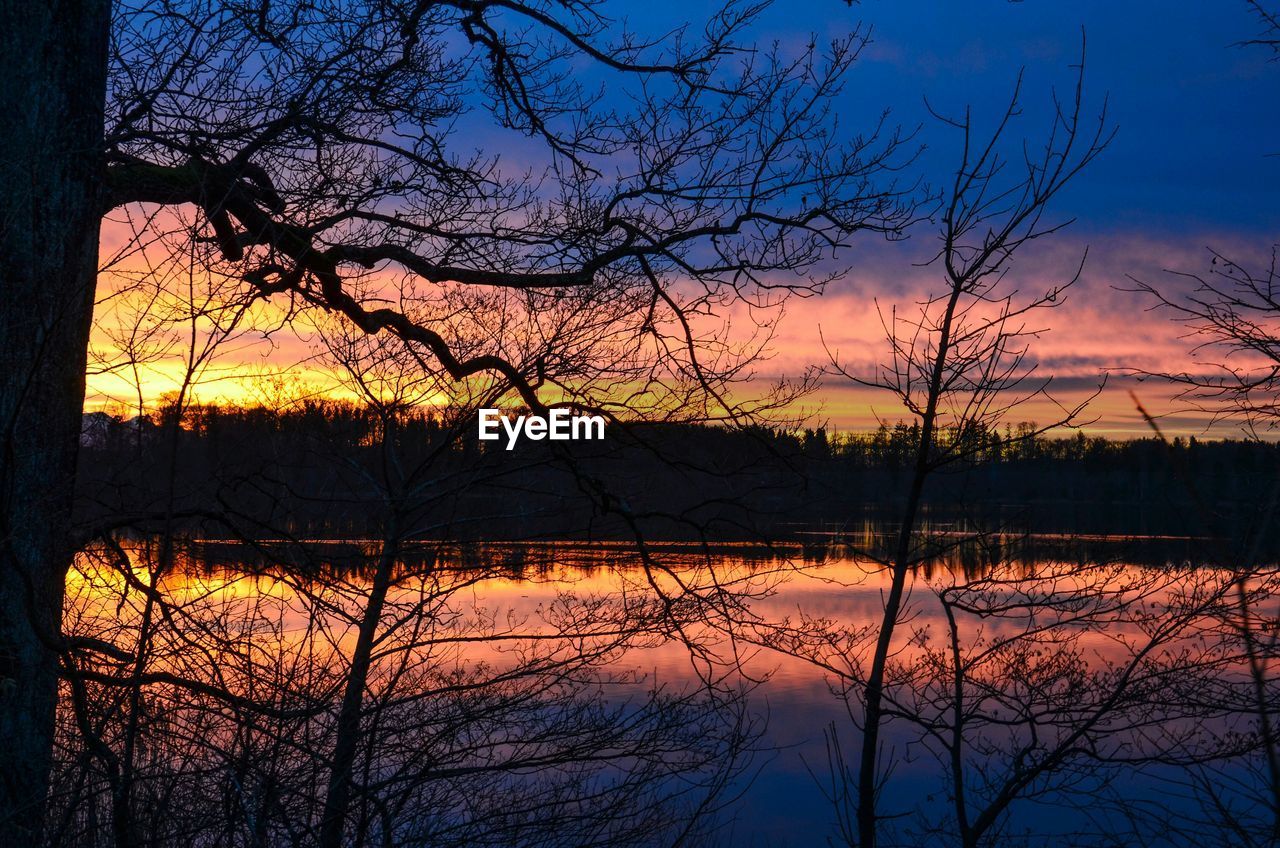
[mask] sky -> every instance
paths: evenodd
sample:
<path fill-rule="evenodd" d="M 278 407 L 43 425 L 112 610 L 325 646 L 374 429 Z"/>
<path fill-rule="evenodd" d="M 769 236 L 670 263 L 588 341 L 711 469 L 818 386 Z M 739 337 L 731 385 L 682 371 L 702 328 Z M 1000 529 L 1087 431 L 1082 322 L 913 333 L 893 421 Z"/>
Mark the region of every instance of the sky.
<path fill-rule="evenodd" d="M 1015 270 L 1031 289 L 1067 275 L 1088 248 L 1084 274 L 1033 348 L 1042 374 L 1054 376 L 1058 398 L 1068 403 L 1093 393 L 1104 374 L 1108 382 L 1086 416 L 1091 431 L 1118 437 L 1150 434 L 1129 394 L 1133 390 L 1169 433 L 1227 435 L 1231 428 L 1209 427 L 1209 417 L 1173 400 L 1167 387 L 1125 377 L 1122 365 L 1160 371 L 1199 370 L 1179 329 L 1131 289 L 1133 278 L 1174 288 L 1187 284 L 1165 271 L 1203 272 L 1209 269 L 1209 247 L 1255 265 L 1269 261 L 1272 247 L 1280 238 L 1280 124 L 1280 66 L 1266 50 L 1237 46 L 1260 32 L 1258 23 L 1244 2 L 921 3 L 868 1 L 848 7 L 841 3 L 788 4 L 771 12 L 768 35 L 782 42 L 814 32 L 835 37 L 860 22 L 873 33 L 844 96 L 844 113 L 857 116 L 886 105 L 902 126 L 917 127 L 927 148 L 919 164 L 923 174 L 946 174 L 957 154 L 954 134 L 929 117 L 925 102 L 943 114 L 957 114 L 969 104 L 978 123 L 989 124 L 1005 107 L 1020 69 L 1024 72 L 1023 114 L 1016 129 L 1034 138 L 1047 126 L 1051 90 L 1067 91 L 1084 42 L 1086 106 L 1105 106 L 1117 134 L 1108 149 L 1055 200 L 1050 216 L 1073 223 Z M 827 342 L 853 358 L 883 356 L 883 337 L 868 300 L 896 304 L 937 286 L 935 269 L 910 267 L 936 247 L 936 238 L 927 225 L 897 246 L 866 245 L 849 275 L 817 301 L 792 304 L 780 332 L 778 368 L 823 358 L 812 342 L 816 325 Z M 830 380 L 819 393 L 823 415 L 836 427 L 860 429 L 879 420 L 900 417 L 891 399 Z M 1046 422 L 1054 409 L 1033 405 L 1022 412 Z"/>
<path fill-rule="evenodd" d="M 1172 371 L 1197 367 L 1177 327 L 1130 288 L 1136 279 L 1174 287 L 1186 284 L 1166 271 L 1204 272 L 1211 248 L 1251 263 L 1265 262 L 1280 237 L 1280 90 L 1280 66 L 1266 50 L 1236 46 L 1260 30 L 1245 2 L 941 2 L 817 0 L 777 4 L 762 16 L 750 36 L 763 46 L 842 37 L 860 25 L 872 34 L 837 104 L 843 126 L 867 126 L 887 107 L 893 123 L 916 130 L 924 149 L 911 175 L 936 183 L 949 177 L 957 151 L 955 134 L 930 117 L 926 104 L 949 115 L 971 106 L 978 126 L 989 126 L 1006 105 L 1020 69 L 1024 73 L 1022 114 L 1013 131 L 1034 139 L 1048 127 L 1051 90 L 1068 91 L 1085 40 L 1087 110 L 1105 103 L 1116 134 L 1111 146 L 1056 199 L 1049 215 L 1072 225 L 1016 263 L 1017 284 L 1034 290 L 1068 277 L 1088 250 L 1083 275 L 1033 347 L 1040 374 L 1053 377 L 1058 400 L 1069 406 L 1095 392 L 1104 374 L 1108 382 L 1086 414 L 1090 431 L 1119 437 L 1149 433 L 1129 394 L 1133 390 L 1172 434 L 1230 434 L 1171 398 L 1169 389 L 1152 381 L 1137 383 L 1118 368 Z M 778 328 L 773 356 L 757 368 L 761 381 L 827 362 L 829 348 L 847 361 L 875 362 L 886 350 L 875 306 L 908 303 L 939 285 L 937 268 L 913 265 L 936 250 L 936 232 L 924 223 L 903 242 L 886 244 L 869 235 L 845 257 L 851 272 L 818 298 L 791 301 Z M 806 404 L 817 420 L 837 429 L 862 429 L 904 417 L 889 398 L 828 378 Z M 609 7 L 632 30 L 659 32 L 711 14 L 717 5 L 699 0 L 627 2 Z M 246 345 L 244 358 L 266 369 L 295 363 L 306 355 L 300 344 L 277 337 L 270 346 Z M 90 375 L 88 405 L 102 407 L 127 396 L 121 381 Z M 1043 403 L 1017 412 L 1022 419 L 1047 421 L 1056 411 Z"/>

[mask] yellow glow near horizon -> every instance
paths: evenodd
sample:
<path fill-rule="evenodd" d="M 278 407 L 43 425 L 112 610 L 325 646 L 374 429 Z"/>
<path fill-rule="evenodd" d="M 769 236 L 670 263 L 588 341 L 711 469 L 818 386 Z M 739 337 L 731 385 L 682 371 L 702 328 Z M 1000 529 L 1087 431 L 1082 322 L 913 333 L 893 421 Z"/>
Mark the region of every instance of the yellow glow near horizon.
<path fill-rule="evenodd" d="M 243 282 L 192 271 L 191 261 L 150 245 L 124 251 L 131 235 L 121 222 L 108 222 L 103 227 L 103 271 L 91 343 L 91 356 L 84 409 L 128 416 L 149 411 L 184 388 L 191 402 L 236 405 L 274 405 L 311 396 L 357 402 L 363 398 L 316 357 L 317 345 L 304 322 L 291 322 L 286 299 L 256 300 L 237 317 L 237 328 L 207 360 L 190 361 L 209 342 L 231 296 L 243 297 Z M 1184 347 L 1166 321 L 1085 301 L 1062 310 L 1063 327 L 1037 340 L 1037 350 L 1057 364 L 1058 379 L 1066 381 L 1053 402 L 1041 398 L 1011 412 L 1008 421 L 1050 422 L 1090 396 L 1102 372 L 1096 364 L 1108 356 L 1155 370 L 1175 366 Z M 774 335 L 772 356 L 760 364 L 771 372 L 741 385 L 736 400 L 751 401 L 778 375 L 797 375 L 827 359 L 829 348 L 839 350 L 846 362 L 872 363 L 884 355 L 883 329 L 869 299 L 879 285 L 874 267 L 859 288 L 791 302 Z M 1128 396 L 1133 387 L 1169 436 L 1223 437 L 1240 435 L 1237 425 L 1214 422 L 1208 415 L 1175 401 L 1168 386 L 1153 382 L 1138 385 L 1115 379 L 1095 398 L 1081 418 L 1087 433 L 1125 439 L 1149 436 L 1153 433 Z M 866 431 L 911 418 L 893 396 L 829 377 L 816 391 L 783 413 L 805 414 L 808 426 L 826 426 L 839 431 Z M 451 399 L 443 392 L 425 396 L 425 404 L 446 405 Z M 375 290 L 394 286 L 389 277 L 364 281 Z"/>

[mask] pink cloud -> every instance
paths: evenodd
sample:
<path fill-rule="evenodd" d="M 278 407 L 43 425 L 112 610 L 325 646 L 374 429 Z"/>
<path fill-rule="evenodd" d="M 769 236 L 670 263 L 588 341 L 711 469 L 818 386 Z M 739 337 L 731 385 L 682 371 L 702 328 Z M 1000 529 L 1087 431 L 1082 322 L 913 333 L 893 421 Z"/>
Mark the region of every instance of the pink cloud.
<path fill-rule="evenodd" d="M 1106 375 L 1108 385 L 1090 407 L 1091 431 L 1119 435 L 1149 435 L 1150 429 L 1135 408 L 1129 392 L 1134 390 L 1151 413 L 1168 417 L 1163 425 L 1172 433 L 1203 433 L 1210 420 L 1174 399 L 1171 387 L 1156 380 L 1136 381 L 1125 369 L 1165 372 L 1204 370 L 1204 363 L 1193 358 L 1183 328 L 1155 309 L 1151 297 L 1131 291 L 1135 277 L 1171 292 L 1186 291 L 1195 284 L 1165 271 L 1204 272 L 1209 266 L 1208 246 L 1244 261 L 1258 261 L 1269 254 L 1270 245 L 1244 241 L 1238 236 L 1215 233 L 1160 237 L 1132 232 L 1086 236 L 1068 233 L 1019 256 L 1005 285 L 1026 292 L 1044 292 L 1072 277 L 1088 245 L 1089 255 L 1079 280 L 1057 308 L 1043 311 L 1031 325 L 1046 329 L 1031 345 L 1041 375 L 1055 377 L 1055 395 L 1068 406 L 1088 398 Z M 790 300 L 774 337 L 775 357 L 766 365 L 770 375 L 797 374 L 808 366 L 829 363 L 828 349 L 836 352 L 846 366 L 869 366 L 884 359 L 888 349 L 877 305 L 886 314 L 895 305 L 908 312 L 927 292 L 941 290 L 940 268 L 910 264 L 929 247 L 918 242 L 864 251 L 850 274 L 820 297 Z M 834 426 L 853 430 L 875 425 L 877 416 L 891 420 L 906 416 L 889 395 L 828 378 L 813 400 Z M 1018 412 L 1025 420 L 1050 421 L 1059 414 L 1053 405 L 1039 400 Z M 1222 436 L 1235 430 L 1219 425 L 1212 431 Z"/>

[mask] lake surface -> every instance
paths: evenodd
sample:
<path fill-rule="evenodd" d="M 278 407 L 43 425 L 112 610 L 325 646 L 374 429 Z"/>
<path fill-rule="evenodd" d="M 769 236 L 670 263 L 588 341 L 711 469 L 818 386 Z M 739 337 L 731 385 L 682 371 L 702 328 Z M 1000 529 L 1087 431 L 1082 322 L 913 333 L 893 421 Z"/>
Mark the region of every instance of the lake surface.
<path fill-rule="evenodd" d="M 658 544 L 641 554 L 625 543 L 421 545 L 400 552 L 382 621 L 368 697 L 408 702 L 415 686 L 443 692 L 441 678 L 499 680 L 508 669 L 547 670 L 561 661 L 582 692 L 627 701 L 653 691 L 696 694 L 710 682 L 749 717 L 758 734 L 721 794 L 719 839 L 725 844 L 762 846 L 815 845 L 839 836 L 837 759 L 856 769 L 860 712 L 856 694 L 881 617 L 890 574 L 864 551 L 882 550 L 888 531 L 871 526 L 782 546 Z M 1231 611 L 1230 574 L 1202 565 L 1204 540 L 1177 536 L 1127 538 L 1024 534 L 979 539 L 933 526 L 931 537 L 942 552 L 914 571 L 906 614 L 895 639 L 891 678 L 900 681 L 900 709 L 913 708 L 918 720 L 894 718 L 885 741 L 884 761 L 894 763 L 882 791 L 881 810 L 899 844 L 951 844 L 954 812 L 946 751 L 950 649 L 964 650 L 966 707 L 984 716 L 962 746 L 975 810 L 1005 780 L 1026 733 L 1062 736 L 1081 725 L 1090 706 L 1103 703 L 1116 669 L 1133 660 L 1139 676 L 1168 678 L 1134 692 L 1200 690 L 1195 674 L 1233 691 L 1247 691 L 1245 673 L 1220 617 Z M 325 692 L 354 647 L 380 546 L 362 540 L 256 545 L 203 539 L 170 549 L 151 542 L 128 545 L 128 571 L 106 553 L 86 553 L 68 584 L 69 628 L 132 650 L 147 642 L 147 664 L 189 678 L 209 675 L 248 698 L 286 685 Z M 1071 833 L 1161 829 L 1158 811 L 1142 804 L 1198 798 L 1203 780 L 1216 780 L 1229 807 L 1266 790 L 1255 780 L 1256 757 L 1244 754 L 1194 766 L 1143 761 L 1142 745 L 1183 756 L 1253 730 L 1257 719 L 1245 702 L 1189 698 L 1145 710 L 1134 702 L 1089 728 L 1089 754 L 1032 787 L 1000 817 L 1006 843 L 1074 840 Z M 169 606 L 161 616 L 145 599 L 153 581 Z M 579 669 L 569 657 L 585 650 L 599 660 Z M 1159 628 L 1182 615 L 1179 632 Z"/>

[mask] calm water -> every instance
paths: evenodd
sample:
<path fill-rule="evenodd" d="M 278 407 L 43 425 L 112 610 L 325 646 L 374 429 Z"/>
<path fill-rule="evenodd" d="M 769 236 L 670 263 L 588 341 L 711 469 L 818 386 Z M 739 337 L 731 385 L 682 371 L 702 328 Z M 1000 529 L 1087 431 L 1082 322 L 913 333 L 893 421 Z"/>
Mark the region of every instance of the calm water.
<path fill-rule="evenodd" d="M 764 730 L 748 771 L 734 780 L 723 817 L 727 845 L 817 845 L 836 833 L 829 732 L 833 732 L 848 764 L 857 763 L 856 707 L 839 698 L 840 679 L 814 662 L 865 662 L 868 627 L 879 622 L 888 574 L 848 545 L 875 549 L 881 531 L 867 528 L 855 538 L 816 538 L 809 545 L 767 549 L 751 546 L 658 545 L 647 564 L 626 544 L 478 545 L 414 550 L 403 555 L 381 627 L 385 645 L 421 654 L 424 665 L 495 674 L 543 650 L 546 656 L 616 639 L 593 624 L 598 613 L 642 630 L 602 656 L 615 691 L 640 693 L 656 686 L 694 692 L 710 677 L 726 688 L 749 689 L 748 710 Z M 1045 706 L 1070 681 L 1045 678 L 1048 657 L 1068 653 L 1093 669 L 1124 662 L 1156 623 L 1222 583 L 1205 567 L 1202 587 L 1177 566 L 1198 556 L 1197 540 L 1173 537 L 1122 540 L 1025 535 L 951 549 L 913 575 L 908 617 L 894 651 L 899 670 L 920 669 L 937 662 L 949 631 L 939 593 L 966 584 L 975 594 L 955 629 L 973 658 L 973 677 L 1045 679 Z M 224 657 L 236 650 L 286 680 L 300 662 L 351 651 L 377 546 L 359 541 L 254 549 L 208 540 L 183 546 L 158 584 L 176 612 L 153 626 L 151 663 L 195 674 L 217 663 L 192 657 L 197 622 Z M 131 575 L 87 554 L 71 578 L 68 603 L 73 628 L 130 647 L 146 609 L 143 591 L 162 549 L 142 543 L 130 549 Z M 883 813 L 901 816 L 900 840 L 926 842 L 929 823 L 946 829 L 948 787 L 941 761 L 919 725 L 895 721 L 885 750 L 896 763 L 883 795 Z M 747 602 L 674 614 L 688 622 L 682 638 L 620 609 L 661 594 L 678 599 L 726 584 Z M 1091 816 L 1114 828 L 1101 804 L 1083 812 L 1050 793 L 1013 806 L 1009 832 L 1070 833 Z M 1135 804 L 1186 790 L 1183 772 L 1155 766 L 1113 774 L 1108 792 L 1076 776 L 1075 789 Z M 983 647 L 1039 630 L 1065 636 L 1036 643 L 1034 654 L 982 658 Z M 1095 604 L 1023 614 L 1005 602 L 1034 598 L 1096 598 Z M 824 648 L 785 642 L 772 627 L 780 622 L 834 634 Z M 1160 648 L 1181 652 L 1221 629 L 1201 621 Z M 397 652 L 387 650 L 385 675 L 371 678 L 371 694 L 392 686 Z M 1180 722 L 1171 710 L 1141 731 L 1154 736 Z M 1209 721 L 1248 729 L 1253 717 L 1216 714 Z M 560 644 L 554 634 L 575 627 L 582 642 Z M 928 681 L 922 681 L 917 698 L 939 696 Z M 981 737 L 999 748 L 1002 731 L 990 730 Z M 1240 674 L 1218 661 L 1213 667 L 1229 678 Z M 988 765 L 1001 762 L 998 752 L 977 757 Z M 1124 726 L 1115 737 L 1133 738 L 1133 727 Z M 291 672 L 272 657 L 290 656 Z M 1226 771 L 1247 783 L 1245 771 Z M 438 622 L 424 633 L 422 620 Z"/>

